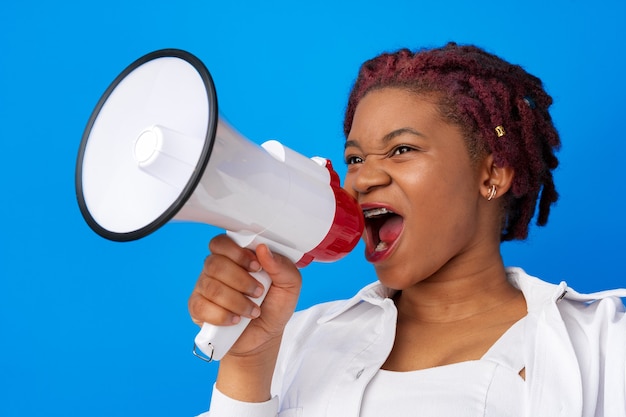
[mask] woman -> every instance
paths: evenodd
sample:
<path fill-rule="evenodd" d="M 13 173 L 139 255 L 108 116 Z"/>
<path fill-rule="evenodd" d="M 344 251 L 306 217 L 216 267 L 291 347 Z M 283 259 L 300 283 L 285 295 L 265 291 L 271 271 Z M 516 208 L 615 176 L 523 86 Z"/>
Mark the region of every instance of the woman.
<path fill-rule="evenodd" d="M 538 78 L 476 47 L 451 44 L 439 49 L 383 54 L 363 64 L 349 99 L 345 120 L 345 158 L 348 168 L 344 187 L 361 203 L 366 219 L 366 257 L 375 267 L 378 280 L 349 300 L 319 305 L 293 315 L 301 284 L 299 272 L 291 262 L 260 245 L 255 252 L 241 249 L 225 236 L 213 238 L 205 265 L 188 305 L 194 321 L 226 326 L 244 316 L 255 319 L 221 362 L 212 400 L 210 416 L 406 416 L 626 416 L 626 319 L 619 291 L 584 296 L 562 284 L 554 286 L 527 275 L 522 269 L 504 267 L 499 248 L 502 241 L 525 238 L 538 205 L 537 223 L 544 226 L 557 195 L 551 174 L 559 162 L 553 153 L 561 145 L 547 109 L 552 101 Z M 245 295 L 258 295 L 259 285 L 248 273 L 263 268 L 274 280 L 260 311 Z"/>

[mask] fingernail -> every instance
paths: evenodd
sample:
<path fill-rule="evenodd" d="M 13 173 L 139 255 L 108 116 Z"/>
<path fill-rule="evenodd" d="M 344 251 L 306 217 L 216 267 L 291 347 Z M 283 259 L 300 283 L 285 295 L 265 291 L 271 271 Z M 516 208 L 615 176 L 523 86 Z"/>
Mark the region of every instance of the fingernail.
<path fill-rule="evenodd" d="M 259 287 L 256 287 L 253 293 L 253 297 L 256 298 L 260 297 L 263 293 L 264 292 L 264 288 L 261 286 L 257 286 Z"/>
<path fill-rule="evenodd" d="M 260 272 L 262 269 L 262 267 L 258 261 L 254 260 L 250 262 L 249 267 L 249 271 L 252 272 Z"/>
<path fill-rule="evenodd" d="M 231 322 L 233 324 L 238 324 L 241 320 L 241 316 L 235 315 L 233 317 L 232 315 Z"/>
<path fill-rule="evenodd" d="M 256 306 L 252 309 L 251 314 L 251 316 L 252 318 L 256 318 L 260 316 L 261 312 L 260 308 L 257 306 Z"/>

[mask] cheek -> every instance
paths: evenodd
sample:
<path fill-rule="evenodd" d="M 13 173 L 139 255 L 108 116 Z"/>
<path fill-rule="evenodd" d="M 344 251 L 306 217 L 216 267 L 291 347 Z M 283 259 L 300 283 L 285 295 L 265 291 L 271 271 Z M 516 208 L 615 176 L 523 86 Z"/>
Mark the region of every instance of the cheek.
<path fill-rule="evenodd" d="M 426 252 L 433 251 L 446 246 L 455 247 L 473 233 L 477 218 L 478 197 L 472 174 L 465 172 L 459 172 L 452 175 L 445 175 L 440 171 L 436 174 L 410 184 L 412 213 L 409 220 L 416 244 Z"/>

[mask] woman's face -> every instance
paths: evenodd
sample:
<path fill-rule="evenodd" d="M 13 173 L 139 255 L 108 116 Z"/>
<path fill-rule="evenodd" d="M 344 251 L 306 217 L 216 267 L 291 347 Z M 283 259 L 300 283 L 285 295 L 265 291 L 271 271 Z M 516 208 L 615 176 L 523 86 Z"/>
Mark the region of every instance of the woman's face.
<path fill-rule="evenodd" d="M 345 148 L 345 159 L 348 165 L 345 187 L 360 203 L 366 217 L 364 240 L 366 244 L 366 258 L 375 265 L 379 279 L 386 285 L 396 289 L 405 289 L 438 272 L 449 270 L 452 265 L 461 263 L 483 239 L 479 218 L 479 206 L 485 203 L 480 191 L 479 163 L 472 163 L 463 137 L 459 128 L 444 121 L 438 113 L 434 97 L 417 94 L 397 88 L 387 88 L 370 92 L 358 103 Z"/>

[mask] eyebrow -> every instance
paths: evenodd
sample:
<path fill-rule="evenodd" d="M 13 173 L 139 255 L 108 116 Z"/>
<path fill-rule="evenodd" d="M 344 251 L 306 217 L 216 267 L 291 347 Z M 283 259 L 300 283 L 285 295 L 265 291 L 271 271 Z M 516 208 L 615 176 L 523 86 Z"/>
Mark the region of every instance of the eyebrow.
<path fill-rule="evenodd" d="M 425 138 L 427 136 L 422 133 L 412 128 L 408 127 L 404 127 L 392 131 L 383 136 L 381 140 L 385 145 L 393 139 L 398 136 L 402 135 L 406 133 Z M 352 146 L 359 147 L 358 142 L 353 140 L 347 140 L 344 145 L 344 149 Z"/>

